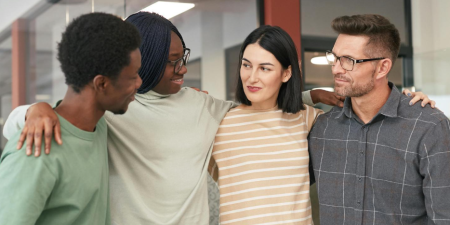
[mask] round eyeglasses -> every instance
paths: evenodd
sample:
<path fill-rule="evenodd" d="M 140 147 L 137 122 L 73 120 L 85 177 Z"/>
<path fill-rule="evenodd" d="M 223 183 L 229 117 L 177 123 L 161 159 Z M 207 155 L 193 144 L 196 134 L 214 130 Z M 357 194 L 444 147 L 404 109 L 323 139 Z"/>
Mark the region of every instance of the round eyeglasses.
<path fill-rule="evenodd" d="M 188 48 L 184 48 L 184 53 L 183 57 L 180 58 L 174 61 L 167 60 L 169 61 L 166 63 L 171 63 L 174 68 L 174 73 L 177 74 L 179 73 L 183 66 L 185 66 L 188 62 L 190 54 L 190 49 Z"/>

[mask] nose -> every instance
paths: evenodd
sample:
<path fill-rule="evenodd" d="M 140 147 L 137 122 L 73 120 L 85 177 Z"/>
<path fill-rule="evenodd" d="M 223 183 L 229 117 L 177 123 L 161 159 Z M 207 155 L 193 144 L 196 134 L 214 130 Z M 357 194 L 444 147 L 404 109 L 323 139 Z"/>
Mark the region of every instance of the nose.
<path fill-rule="evenodd" d="M 177 74 L 182 75 L 186 74 L 187 73 L 187 69 L 186 65 L 183 65 L 180 70 Z"/>
<path fill-rule="evenodd" d="M 333 74 L 335 75 L 340 74 L 345 74 L 346 72 L 346 70 L 342 68 L 340 61 L 341 60 L 339 60 L 335 62 L 334 66 L 331 67 L 332 73 Z"/>
<path fill-rule="evenodd" d="M 259 76 L 257 68 L 253 70 L 252 71 L 249 78 L 250 83 L 257 83 L 259 80 Z"/>

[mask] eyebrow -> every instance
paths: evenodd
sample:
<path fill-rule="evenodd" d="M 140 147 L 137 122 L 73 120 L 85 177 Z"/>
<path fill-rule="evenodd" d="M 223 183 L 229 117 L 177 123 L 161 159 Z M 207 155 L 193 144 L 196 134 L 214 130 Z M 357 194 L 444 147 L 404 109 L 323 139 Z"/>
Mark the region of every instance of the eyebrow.
<path fill-rule="evenodd" d="M 275 66 L 271 63 L 267 62 L 265 63 L 261 63 L 258 65 L 266 65 Z M 246 61 L 250 63 L 251 63 L 248 59 L 244 58 L 241 59 L 245 61 Z"/>
<path fill-rule="evenodd" d="M 347 57 L 353 59 L 355 59 L 355 57 L 348 55 L 344 55 L 340 56 L 337 57 Z M 333 54 L 337 56 L 337 54 L 333 51 L 331 51 Z"/>

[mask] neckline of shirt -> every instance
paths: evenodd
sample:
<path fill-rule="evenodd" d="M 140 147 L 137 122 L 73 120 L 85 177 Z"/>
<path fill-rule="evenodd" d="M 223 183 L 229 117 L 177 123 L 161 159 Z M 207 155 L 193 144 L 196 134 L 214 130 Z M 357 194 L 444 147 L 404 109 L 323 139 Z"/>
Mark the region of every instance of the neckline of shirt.
<path fill-rule="evenodd" d="M 277 104 L 276 106 L 269 109 L 247 109 L 239 108 L 239 105 L 236 109 L 235 107 L 236 110 L 241 110 L 247 112 L 268 112 L 281 110 L 277 107 L 279 106 Z"/>

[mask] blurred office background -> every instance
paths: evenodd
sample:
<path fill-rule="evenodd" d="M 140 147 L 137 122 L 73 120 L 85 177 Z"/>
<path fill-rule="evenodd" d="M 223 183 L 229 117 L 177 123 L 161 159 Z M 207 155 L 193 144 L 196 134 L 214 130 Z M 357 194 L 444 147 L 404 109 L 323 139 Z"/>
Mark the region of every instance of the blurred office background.
<path fill-rule="evenodd" d="M 438 107 L 450 117 L 450 77 L 448 73 L 450 62 L 450 30 L 446 24 L 450 19 L 450 1 L 444 0 L 417 1 L 411 0 L 339 0 L 188 0 L 173 0 L 177 3 L 191 3 L 188 10 L 169 18 L 183 35 L 186 45 L 192 50 L 184 85 L 196 87 L 209 91 L 212 96 L 222 99 L 233 99 L 238 67 L 238 53 L 242 42 L 251 31 L 263 24 L 278 25 L 287 30 L 295 42 L 302 60 L 302 66 L 306 89 L 320 88 L 332 90 L 333 80 L 329 65 L 320 65 L 320 57 L 324 56 L 324 52 L 331 49 L 337 36 L 330 27 L 331 21 L 337 16 L 369 13 L 383 15 L 392 21 L 400 32 L 402 43 L 399 57 L 390 75 L 389 79 L 400 88 L 407 87 L 424 92 L 437 102 Z M 0 153 L 6 142 L 1 132 L 4 122 L 12 110 L 19 105 L 43 101 L 53 104 L 63 97 L 67 88 L 56 55 L 56 47 L 67 24 L 75 17 L 90 12 L 108 12 L 124 18 L 158 2 L 153 0 L 0 0 Z M 217 224 L 218 209 L 217 202 L 218 197 L 217 190 L 213 190 L 210 195 L 211 203 L 211 224 Z M 161 13 L 172 13 L 176 8 L 188 5 L 167 5 Z M 317 206 L 313 206 L 314 216 L 317 224 Z M 325 110 L 330 109 L 326 106 L 318 105 Z M 214 184 L 210 181 L 210 188 L 214 189 Z"/>

